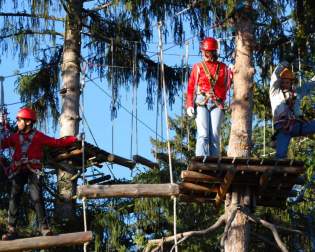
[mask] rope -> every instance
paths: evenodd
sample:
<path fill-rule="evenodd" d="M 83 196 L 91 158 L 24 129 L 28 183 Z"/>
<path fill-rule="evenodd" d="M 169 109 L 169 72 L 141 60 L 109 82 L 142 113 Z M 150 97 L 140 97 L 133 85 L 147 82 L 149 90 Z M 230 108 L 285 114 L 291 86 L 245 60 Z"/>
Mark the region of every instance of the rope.
<path fill-rule="evenodd" d="M 82 151 L 82 174 L 83 184 L 86 184 L 85 170 L 85 124 L 83 119 L 82 121 L 82 131 L 81 135 Z M 84 64 L 82 70 L 83 76 L 82 74 L 81 81 L 81 98 L 82 108 L 81 106 L 82 117 L 84 117 L 84 96 L 85 78 L 86 64 Z M 85 196 L 82 200 L 83 210 L 83 217 L 84 227 L 84 231 L 87 232 L 87 225 L 86 204 L 86 200 Z M 84 248 L 84 252 L 87 252 L 87 247 L 88 243 L 84 243 L 83 248 Z"/>
<path fill-rule="evenodd" d="M 160 41 L 159 45 L 160 53 L 161 73 L 161 77 L 163 89 L 164 110 L 165 110 L 166 129 L 167 139 L 168 154 L 169 160 L 169 165 L 170 181 L 172 184 L 174 183 L 173 178 L 173 173 L 171 155 L 171 148 L 170 143 L 169 128 L 170 128 L 169 124 L 167 100 L 166 91 L 165 76 L 164 72 L 163 51 L 162 33 L 161 31 L 162 27 L 162 23 L 160 21 L 158 27 L 159 41 Z M 177 241 L 177 228 L 176 224 L 177 220 L 176 211 L 176 197 L 173 197 L 173 227 L 175 248 L 175 252 L 179 251 L 178 250 Z"/>

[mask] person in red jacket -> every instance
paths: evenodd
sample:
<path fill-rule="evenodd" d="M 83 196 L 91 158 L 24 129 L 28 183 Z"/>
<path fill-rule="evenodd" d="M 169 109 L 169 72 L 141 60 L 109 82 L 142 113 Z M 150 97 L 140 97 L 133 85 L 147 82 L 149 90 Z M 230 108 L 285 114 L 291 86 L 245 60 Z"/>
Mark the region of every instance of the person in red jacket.
<path fill-rule="evenodd" d="M 227 92 L 229 90 L 232 76 L 232 71 L 223 63 L 218 61 L 218 57 L 217 53 L 218 47 L 218 43 L 216 39 L 207 36 L 201 43 L 200 49 L 201 49 L 203 59 L 201 62 L 194 64 L 188 82 L 186 102 L 187 114 L 192 118 L 195 114 L 195 107 L 196 109 L 196 118 L 195 118 L 197 129 L 196 156 L 218 156 L 220 151 L 220 128 L 224 118 L 224 104 Z"/>
<path fill-rule="evenodd" d="M 2 240 L 7 240 L 14 239 L 16 235 L 16 225 L 21 196 L 23 192 L 23 188 L 25 184 L 28 184 L 30 194 L 35 210 L 40 232 L 44 235 L 48 235 L 51 233 L 48 224 L 46 217 L 42 193 L 40 171 L 42 167 L 43 151 L 44 147 L 47 146 L 57 148 L 65 147 L 70 145 L 77 141 L 77 137 L 71 136 L 65 137 L 60 139 L 56 139 L 48 136 L 37 130 L 33 127 L 37 118 L 34 110 L 25 107 L 20 110 L 17 115 L 17 123 L 18 131 L 1 141 L 1 148 L 14 148 L 14 153 L 12 159 L 10 179 L 12 183 L 9 203 L 8 220 L 8 228 L 7 233 L 2 236 Z"/>

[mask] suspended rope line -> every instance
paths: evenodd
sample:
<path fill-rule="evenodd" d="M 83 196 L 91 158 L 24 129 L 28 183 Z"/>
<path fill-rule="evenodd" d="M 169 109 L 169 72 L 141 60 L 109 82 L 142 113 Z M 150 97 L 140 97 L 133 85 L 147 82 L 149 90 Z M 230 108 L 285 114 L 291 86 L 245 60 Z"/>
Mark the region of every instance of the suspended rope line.
<path fill-rule="evenodd" d="M 170 137 L 169 132 L 170 125 L 169 124 L 168 111 L 167 100 L 166 91 L 165 76 L 164 69 L 163 52 L 162 31 L 161 32 L 162 27 L 162 23 L 160 22 L 158 27 L 159 41 L 160 41 L 159 46 L 160 54 L 161 72 L 161 76 L 163 91 L 164 108 L 165 112 L 166 127 L 167 141 L 169 164 L 170 181 L 172 184 L 174 183 L 173 178 L 173 173 L 171 155 Z M 175 250 L 176 252 L 178 251 L 177 242 L 177 227 L 176 204 L 176 197 L 173 197 L 173 216 L 174 214 L 173 221 L 173 230 L 174 234 Z"/>
<path fill-rule="evenodd" d="M 83 184 L 84 186 L 87 182 L 85 175 L 86 170 L 85 167 L 85 121 L 81 119 L 82 123 L 81 141 L 82 145 L 82 174 Z M 85 81 L 85 77 L 86 65 L 87 64 L 83 63 L 81 81 L 81 102 L 82 106 L 81 108 L 82 114 L 82 118 L 84 118 L 84 105 L 85 107 L 84 100 L 84 95 Z M 83 210 L 83 215 L 84 231 L 87 232 L 87 226 L 86 203 L 86 199 L 84 196 L 82 200 Z M 87 252 L 87 243 L 84 243 L 83 248 L 84 248 L 84 252 Z"/>
<path fill-rule="evenodd" d="M 185 45 L 186 50 L 185 53 L 185 59 L 184 63 L 185 67 L 185 73 L 184 77 L 185 83 L 188 83 L 189 66 L 188 62 L 189 56 L 189 41 L 187 41 Z M 189 145 L 190 139 L 190 133 L 189 128 L 187 123 L 187 140 L 188 152 L 190 149 Z M 183 108 L 181 109 L 184 109 L 184 105 L 183 103 Z M 183 91 L 182 92 L 183 94 Z"/>
<path fill-rule="evenodd" d="M 86 76 L 90 81 L 91 82 L 103 92 L 107 97 L 111 98 L 111 95 L 103 88 L 92 79 L 87 76 Z M 139 123 L 140 123 L 152 133 L 155 134 L 156 132 L 149 126 L 143 121 L 141 119 L 137 118 L 134 116 Z M 121 104 L 120 103 L 120 107 L 126 112 L 131 115 L 133 114 L 126 108 L 126 107 Z M 158 135 L 163 141 L 164 139 L 159 133 Z"/>

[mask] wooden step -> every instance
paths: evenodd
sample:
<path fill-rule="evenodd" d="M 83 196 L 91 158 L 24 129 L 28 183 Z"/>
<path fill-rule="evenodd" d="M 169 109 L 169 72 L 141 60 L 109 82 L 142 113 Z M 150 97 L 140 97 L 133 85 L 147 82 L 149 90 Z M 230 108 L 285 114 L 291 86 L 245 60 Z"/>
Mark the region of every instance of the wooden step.
<path fill-rule="evenodd" d="M 139 197 L 162 197 L 179 196 L 179 186 L 176 184 L 120 184 L 118 185 L 85 185 L 77 187 L 77 196 L 80 198 L 86 197 L 87 198 L 99 198 L 120 197 L 134 198 Z"/>

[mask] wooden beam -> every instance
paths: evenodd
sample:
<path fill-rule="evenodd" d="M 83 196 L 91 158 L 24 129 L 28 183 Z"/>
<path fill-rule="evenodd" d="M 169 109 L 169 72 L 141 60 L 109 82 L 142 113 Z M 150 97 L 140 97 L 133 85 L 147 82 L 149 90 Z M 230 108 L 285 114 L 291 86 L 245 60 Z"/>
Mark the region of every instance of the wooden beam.
<path fill-rule="evenodd" d="M 219 163 L 221 164 L 213 163 L 206 163 L 195 161 L 191 161 L 191 162 L 188 167 L 189 172 L 190 171 L 216 171 L 223 170 L 228 171 L 232 169 L 233 169 L 234 165 L 233 164 L 229 164 Z M 261 172 L 261 173 L 274 169 L 274 165 L 261 165 L 257 164 L 259 165 L 235 165 L 237 171 L 252 172 Z M 278 169 L 274 171 L 277 173 L 286 173 L 299 174 L 304 172 L 305 168 L 302 166 L 282 166 L 278 165 Z"/>
<path fill-rule="evenodd" d="M 205 193 L 218 192 L 218 188 L 217 186 L 209 187 L 196 184 L 188 182 L 184 182 L 179 185 L 181 191 L 184 190 L 192 191 L 201 192 Z"/>
<path fill-rule="evenodd" d="M 169 159 L 168 154 L 164 153 L 155 153 L 157 159 L 165 163 L 168 163 L 169 161 Z M 173 165 L 175 166 L 182 167 L 186 167 L 187 165 L 186 163 L 179 160 L 177 160 L 173 158 L 172 157 L 172 161 L 171 159 Z"/>
<path fill-rule="evenodd" d="M 136 163 L 132 160 L 127 159 L 113 154 L 109 154 L 107 157 L 107 161 L 113 163 L 118 164 L 122 166 L 129 167 L 127 168 L 133 169 L 135 167 Z"/>
<path fill-rule="evenodd" d="M 159 164 L 155 162 L 153 162 L 139 155 L 133 155 L 133 160 L 137 163 L 139 163 L 152 169 L 159 169 Z"/>
<path fill-rule="evenodd" d="M 74 157 L 82 156 L 82 148 L 78 149 L 75 149 L 68 152 L 62 153 L 58 155 L 53 159 L 58 162 L 59 161 L 61 161 L 73 158 Z"/>
<path fill-rule="evenodd" d="M 217 195 L 215 199 L 215 204 L 217 208 L 219 207 L 221 203 L 224 199 L 227 192 L 232 182 L 236 172 L 235 170 L 230 170 L 232 171 L 227 171 L 226 175 L 225 175 L 223 183 L 220 186 Z"/>
<path fill-rule="evenodd" d="M 132 197 L 130 198 L 139 197 L 162 197 L 179 196 L 179 186 L 176 184 L 122 184 L 120 185 L 89 185 L 79 186 L 77 190 L 77 196 L 80 198 L 86 197 L 87 198 L 99 198 L 120 197 Z"/>
<path fill-rule="evenodd" d="M 0 252 L 4 252 L 21 251 L 37 249 L 44 249 L 53 247 L 68 246 L 83 244 L 92 240 L 93 236 L 91 230 L 86 232 L 82 232 L 62 234 L 53 236 L 43 236 L 30 238 L 18 239 L 10 241 L 0 241 Z"/>
<path fill-rule="evenodd" d="M 111 175 L 106 175 L 99 177 L 88 181 L 86 182 L 90 185 L 97 184 L 102 182 L 107 181 L 111 179 Z"/>
<path fill-rule="evenodd" d="M 194 171 L 189 171 L 185 170 L 181 172 L 181 178 L 186 182 L 206 182 L 217 183 L 223 181 L 221 180 L 223 179 L 212 176 L 201 173 Z"/>

